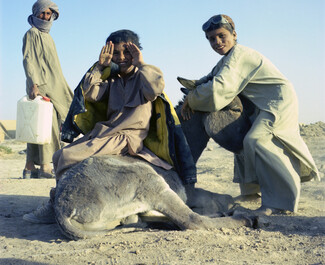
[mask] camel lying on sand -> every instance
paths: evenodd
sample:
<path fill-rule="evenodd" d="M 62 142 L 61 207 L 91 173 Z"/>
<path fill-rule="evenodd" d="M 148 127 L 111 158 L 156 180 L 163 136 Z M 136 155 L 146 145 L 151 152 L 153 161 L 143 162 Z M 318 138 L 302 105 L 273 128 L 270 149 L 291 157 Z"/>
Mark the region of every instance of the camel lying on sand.
<path fill-rule="evenodd" d="M 56 220 L 63 234 L 72 239 L 82 239 L 104 234 L 109 230 L 124 224 L 136 223 L 139 215 L 154 210 L 160 212 L 181 229 L 209 229 L 225 227 L 230 228 L 242 226 L 256 226 L 256 217 L 238 216 L 218 217 L 218 213 L 227 212 L 234 204 L 234 199 L 229 195 L 223 195 L 195 188 L 187 194 L 180 178 L 174 170 L 167 170 L 157 167 L 137 158 L 126 156 L 116 156 L 108 155 L 88 158 L 67 171 L 57 184 L 54 205 Z M 183 130 L 189 144 L 193 157 L 196 162 L 206 146 L 210 136 L 220 145 L 233 152 L 240 150 L 243 138 L 249 128 L 249 123 L 240 101 L 237 97 L 230 105 L 221 111 L 213 113 L 196 112 L 190 120 L 185 121 L 179 116 L 180 106 L 175 108 L 181 121 Z"/>

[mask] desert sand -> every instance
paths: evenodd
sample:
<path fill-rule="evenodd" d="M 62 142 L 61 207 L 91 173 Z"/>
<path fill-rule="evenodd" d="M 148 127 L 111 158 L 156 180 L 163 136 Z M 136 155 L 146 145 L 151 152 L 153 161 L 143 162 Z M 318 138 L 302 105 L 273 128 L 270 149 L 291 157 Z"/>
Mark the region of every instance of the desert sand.
<path fill-rule="evenodd" d="M 301 133 L 311 151 L 322 178 L 321 182 L 313 181 L 302 184 L 300 206 L 297 213 L 281 214 L 263 218 L 266 226 L 254 230 L 250 228 L 228 229 L 220 229 L 205 231 L 181 231 L 169 229 L 165 227 L 149 228 L 121 228 L 108 232 L 105 237 L 86 240 L 72 241 L 63 236 L 56 224 L 46 225 L 31 224 L 23 220 L 22 216 L 48 200 L 50 187 L 55 186 L 55 179 L 22 179 L 22 172 L 25 161 L 25 144 L 10 140 L 6 140 L 0 144 L 0 264 L 149 264 L 325 264 L 325 152 L 325 125 L 322 121 L 314 124 L 301 125 Z M 198 163 L 198 181 L 197 186 L 214 192 L 230 194 L 235 197 L 239 195 L 239 186 L 232 182 L 233 172 L 233 154 L 224 150 L 211 140 Z M 252 209 L 260 207 L 260 201 L 243 202 L 242 206 Z M 6 150 L 13 151 L 7 155 Z"/>

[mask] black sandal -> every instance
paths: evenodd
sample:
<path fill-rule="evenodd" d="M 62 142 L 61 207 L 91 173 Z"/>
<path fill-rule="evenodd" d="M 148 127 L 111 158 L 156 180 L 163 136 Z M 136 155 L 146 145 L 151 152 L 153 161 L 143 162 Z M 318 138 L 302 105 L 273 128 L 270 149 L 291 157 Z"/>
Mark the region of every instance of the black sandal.
<path fill-rule="evenodd" d="M 24 169 L 23 172 L 23 179 L 38 178 L 39 170 L 40 169 L 30 170 Z"/>
<path fill-rule="evenodd" d="M 38 178 L 43 179 L 48 179 L 55 178 L 55 175 L 52 173 L 54 173 L 52 169 L 51 173 L 49 173 L 39 170 L 38 173 Z"/>

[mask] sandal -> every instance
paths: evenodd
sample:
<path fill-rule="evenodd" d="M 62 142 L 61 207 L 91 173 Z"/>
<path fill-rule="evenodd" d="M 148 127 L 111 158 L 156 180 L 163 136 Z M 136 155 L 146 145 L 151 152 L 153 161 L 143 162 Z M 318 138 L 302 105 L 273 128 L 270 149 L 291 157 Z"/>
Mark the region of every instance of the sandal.
<path fill-rule="evenodd" d="M 46 178 L 44 179 L 48 179 L 55 178 L 54 172 L 52 169 L 51 173 L 46 172 L 39 170 L 38 173 L 38 178 L 42 179 Z"/>
<path fill-rule="evenodd" d="M 23 179 L 38 178 L 39 170 L 40 169 L 30 170 L 24 169 L 23 172 Z"/>
<path fill-rule="evenodd" d="M 30 179 L 31 177 L 31 170 L 24 169 L 23 172 L 23 179 Z"/>

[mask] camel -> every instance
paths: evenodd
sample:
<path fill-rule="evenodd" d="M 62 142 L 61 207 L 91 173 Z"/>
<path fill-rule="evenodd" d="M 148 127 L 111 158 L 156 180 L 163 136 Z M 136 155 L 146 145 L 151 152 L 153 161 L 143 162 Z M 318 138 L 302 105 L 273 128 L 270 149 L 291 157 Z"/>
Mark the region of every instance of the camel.
<path fill-rule="evenodd" d="M 57 222 L 63 234 L 70 238 L 75 240 L 103 235 L 108 231 L 122 225 L 138 224 L 139 219 L 146 221 L 146 214 L 156 210 L 181 229 L 212 229 L 225 227 L 232 228 L 243 226 L 253 227 L 257 225 L 257 218 L 243 215 L 220 217 L 235 205 L 232 196 L 214 193 L 197 188 L 186 190 L 176 171 L 162 169 L 137 158 L 129 156 L 118 156 L 109 155 L 105 156 L 90 157 L 65 172 L 57 185 L 55 194 L 54 207 Z M 237 152 L 242 148 L 242 140 L 249 128 L 249 124 L 240 99 L 236 98 L 231 104 L 221 111 L 211 113 L 195 112 L 190 120 L 184 121 L 180 115 L 181 104 L 177 105 L 176 110 L 181 122 L 184 133 L 190 146 L 193 157 L 196 163 L 211 137 L 226 150 Z"/>

